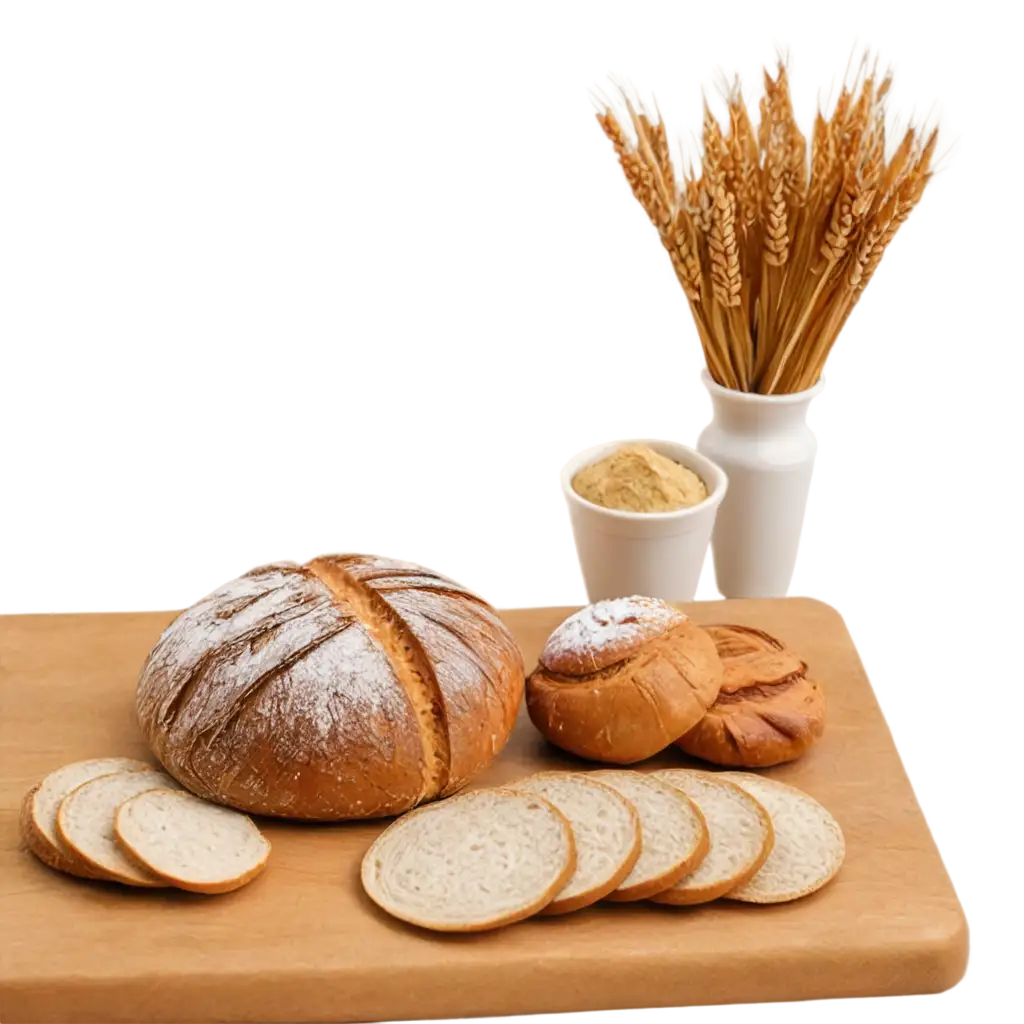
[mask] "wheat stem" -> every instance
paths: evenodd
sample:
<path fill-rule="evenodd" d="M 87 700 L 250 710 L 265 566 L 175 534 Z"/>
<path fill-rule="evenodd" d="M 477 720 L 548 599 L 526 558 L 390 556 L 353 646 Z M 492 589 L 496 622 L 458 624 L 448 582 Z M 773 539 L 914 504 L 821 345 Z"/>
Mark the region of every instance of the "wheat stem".
<path fill-rule="evenodd" d="M 709 373 L 722 386 L 772 395 L 813 386 L 838 337 L 896 233 L 920 200 L 931 177 L 938 132 L 907 128 L 887 162 L 885 102 L 892 82 L 866 54 L 843 84 L 830 117 L 818 110 L 808 144 L 794 119 L 787 65 L 780 61 L 774 75 L 765 70 L 759 125 L 753 126 L 737 82 L 721 88 L 728 112 L 726 134 L 704 100 L 699 170 L 678 176 L 672 162 L 666 129 L 656 105 L 651 110 L 619 89 L 627 116 L 621 123 L 608 105 L 596 118 L 611 142 L 630 189 L 657 230 L 693 316 Z"/>

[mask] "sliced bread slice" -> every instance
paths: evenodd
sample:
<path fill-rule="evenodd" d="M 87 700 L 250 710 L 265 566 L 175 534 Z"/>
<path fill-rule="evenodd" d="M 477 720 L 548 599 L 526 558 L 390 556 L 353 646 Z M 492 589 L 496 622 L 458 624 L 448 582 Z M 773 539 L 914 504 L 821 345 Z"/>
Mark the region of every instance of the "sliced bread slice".
<path fill-rule="evenodd" d="M 735 783 L 748 792 L 766 809 L 771 817 L 774 831 L 774 845 L 763 866 L 749 881 L 726 894 L 726 898 L 755 903 L 779 903 L 801 898 L 821 888 L 837 874 L 845 856 L 845 841 L 839 825 L 828 811 L 809 795 L 789 785 L 754 774 L 727 772 L 719 776 Z"/>
<path fill-rule="evenodd" d="M 179 788 L 177 783 L 168 775 L 152 769 L 147 771 L 125 772 L 98 777 L 76 788 L 62 802 L 58 811 L 57 828 L 61 840 L 88 864 L 98 877 L 140 887 L 162 886 L 166 883 L 130 858 L 117 843 L 114 832 L 115 814 L 121 803 L 138 794 L 154 788 Z"/>
<path fill-rule="evenodd" d="M 612 901 L 621 902 L 647 899 L 675 884 L 681 877 L 696 869 L 706 854 L 709 844 L 708 830 L 700 812 L 684 793 L 649 775 L 627 770 L 599 770 L 587 774 L 614 789 L 633 804 L 641 822 L 642 849 L 634 867 L 618 888 L 604 898 Z"/>
<path fill-rule="evenodd" d="M 615 790 L 595 779 L 592 773 L 542 772 L 510 784 L 508 788 L 537 794 L 549 801 L 568 819 L 572 829 L 576 850 L 576 869 L 552 902 L 539 912 L 545 915 L 563 914 L 583 908 L 605 897 L 622 883 L 638 859 L 641 849 L 641 834 L 639 817 L 631 804 Z"/>
<path fill-rule="evenodd" d="M 93 878 L 99 877 L 97 872 L 62 841 L 57 831 L 57 815 L 60 804 L 67 795 L 82 784 L 98 777 L 128 771 L 152 770 L 152 766 L 134 759 L 116 757 L 92 759 L 71 763 L 53 771 L 27 794 L 22 804 L 20 820 L 21 835 L 26 848 L 49 867 L 80 877 Z"/>
<path fill-rule="evenodd" d="M 694 905 L 714 900 L 748 881 L 766 861 L 773 844 L 773 828 L 767 811 L 745 790 L 713 773 L 686 769 L 666 769 L 651 773 L 657 778 L 681 790 L 698 806 L 709 829 L 710 850 L 697 869 L 681 878 L 675 885 L 651 898 L 657 902 L 676 905 Z"/>
<path fill-rule="evenodd" d="M 572 874 L 575 867 L 575 848 L 570 823 L 552 804 L 534 794 L 498 788 L 474 791 L 416 809 L 393 822 L 376 840 L 363 858 L 361 875 L 364 888 L 370 898 L 391 915 L 424 928 L 449 932 L 478 931 L 498 927 L 533 915 L 552 900 Z"/>
<path fill-rule="evenodd" d="M 270 852 L 270 844 L 246 815 L 222 806 L 207 802 L 189 793 L 164 789 L 152 789 L 133 796 L 120 805 L 115 815 L 115 835 L 118 842 L 134 859 L 165 882 L 181 889 L 209 894 L 230 892 L 246 884 L 263 871 Z"/>

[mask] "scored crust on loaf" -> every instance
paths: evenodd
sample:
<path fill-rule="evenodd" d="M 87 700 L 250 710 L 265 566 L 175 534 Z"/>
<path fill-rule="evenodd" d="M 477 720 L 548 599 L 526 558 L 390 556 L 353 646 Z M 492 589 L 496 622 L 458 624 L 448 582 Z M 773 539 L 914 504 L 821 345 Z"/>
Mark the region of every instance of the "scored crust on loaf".
<path fill-rule="evenodd" d="M 115 838 L 132 858 L 166 883 L 186 890 L 208 894 L 225 893 L 240 888 L 263 871 L 270 853 L 270 844 L 246 815 L 202 800 L 186 792 L 156 789 L 140 793 L 121 804 L 115 815 Z"/>
<path fill-rule="evenodd" d="M 290 562 L 266 564 L 220 587 L 179 615 L 162 634 L 140 673 L 136 699 L 139 722 L 153 752 L 168 771 L 194 794 L 250 813 L 317 820 L 383 817 L 401 813 L 429 797 L 442 779 L 444 729 L 448 736 L 447 783 L 437 795 L 453 793 L 487 765 L 508 740 L 523 695 L 523 659 L 512 634 L 485 601 L 445 577 L 409 563 L 362 555 L 333 555 L 314 560 L 319 571 Z M 337 592 L 323 579 L 334 566 L 354 580 L 364 603 L 354 607 L 345 584 Z M 393 613 L 382 626 L 371 606 L 373 629 L 361 620 L 376 594 Z M 441 699 L 442 722 L 435 719 L 431 670 Z"/>
<path fill-rule="evenodd" d="M 354 610 L 360 621 L 386 652 L 418 722 L 423 756 L 423 783 L 419 801 L 432 799 L 444 790 L 448 783 L 450 764 L 450 745 L 442 697 L 434 671 L 421 646 L 403 621 L 379 595 L 364 584 L 358 582 L 333 558 L 318 558 L 305 566 L 326 584 L 336 596 L 347 602 Z"/>
<path fill-rule="evenodd" d="M 368 896 L 385 911 L 402 920 L 431 930 L 463 932 L 494 928 L 529 917 L 548 904 L 572 874 L 575 866 L 575 846 L 569 821 L 548 802 L 535 794 L 503 789 L 486 789 L 467 793 L 413 810 L 393 823 L 374 842 L 362 860 L 361 879 Z"/>
<path fill-rule="evenodd" d="M 634 806 L 641 824 L 641 853 L 634 866 L 618 888 L 604 898 L 612 901 L 621 902 L 647 899 L 675 884 L 683 876 L 696 869 L 707 853 L 709 842 L 707 827 L 699 810 L 682 792 L 651 776 L 632 771 L 600 770 L 587 774 L 614 789 Z"/>
<path fill-rule="evenodd" d="M 633 806 L 617 791 L 593 778 L 593 773 L 542 772 L 507 785 L 511 789 L 535 793 L 552 803 L 568 820 L 572 829 L 576 851 L 576 869 L 554 900 L 539 912 L 548 915 L 568 913 L 592 904 L 617 889 L 633 868 L 641 852 L 641 834 L 639 818 Z"/>
<path fill-rule="evenodd" d="M 59 807 L 64 798 L 77 787 L 94 778 L 123 771 L 152 770 L 152 766 L 144 762 L 128 758 L 99 758 L 68 764 L 50 773 L 26 795 L 21 811 L 20 824 L 22 838 L 27 848 L 49 867 L 77 876 L 89 878 L 97 878 L 97 872 L 62 841 L 57 831 L 57 816 Z"/>
<path fill-rule="evenodd" d="M 665 769 L 652 773 L 654 777 L 681 790 L 697 805 L 703 815 L 709 831 L 710 849 L 696 870 L 684 876 L 672 887 L 653 897 L 653 901 L 675 905 L 693 905 L 714 900 L 748 881 L 761 867 L 769 855 L 774 841 L 771 819 L 766 810 L 748 793 L 736 784 L 711 773 L 685 769 Z"/>
<path fill-rule="evenodd" d="M 448 783 L 440 795 L 445 797 L 457 791 L 498 754 L 506 743 L 522 702 L 525 679 L 522 655 L 516 641 L 495 610 L 479 596 L 445 576 L 414 564 L 376 556 L 350 554 L 334 557 L 355 580 L 378 594 L 418 640 L 433 667 L 444 705 L 450 752 Z"/>
<path fill-rule="evenodd" d="M 140 887 L 154 887 L 166 884 L 125 854 L 116 840 L 114 826 L 117 809 L 126 800 L 138 794 L 154 788 L 178 789 L 177 782 L 162 772 L 150 770 L 117 773 L 98 777 L 79 786 L 64 799 L 58 812 L 57 827 L 60 838 L 96 872 L 98 877 Z"/>
<path fill-rule="evenodd" d="M 774 845 L 763 866 L 749 881 L 726 894 L 726 898 L 755 903 L 779 903 L 801 898 L 821 888 L 838 873 L 845 855 L 845 842 L 840 826 L 824 807 L 803 791 L 783 783 L 748 773 L 727 772 L 720 775 L 750 793 L 771 815 L 774 833 Z"/>
<path fill-rule="evenodd" d="M 620 661 L 648 641 L 685 621 L 687 616 L 663 600 L 635 595 L 601 601 L 584 608 L 567 618 L 549 637 L 538 660 L 544 667 L 555 673 L 567 675 L 580 675 L 600 670 Z"/>

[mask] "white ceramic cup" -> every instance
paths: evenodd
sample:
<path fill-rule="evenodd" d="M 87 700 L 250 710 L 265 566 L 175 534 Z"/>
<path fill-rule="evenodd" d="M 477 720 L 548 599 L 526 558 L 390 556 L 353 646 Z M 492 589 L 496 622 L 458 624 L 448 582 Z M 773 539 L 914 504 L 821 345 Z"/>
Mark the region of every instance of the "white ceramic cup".
<path fill-rule="evenodd" d="M 707 457 L 682 444 L 661 440 L 642 439 L 613 441 L 590 448 L 572 457 L 561 471 L 561 483 L 569 511 L 578 556 L 590 602 L 634 594 L 682 602 L 693 600 L 719 507 L 728 487 L 725 472 Z M 580 470 L 628 444 L 645 445 L 692 470 L 704 481 L 709 496 L 695 506 L 665 513 L 641 513 L 604 508 L 587 501 L 572 489 L 572 480 Z"/>

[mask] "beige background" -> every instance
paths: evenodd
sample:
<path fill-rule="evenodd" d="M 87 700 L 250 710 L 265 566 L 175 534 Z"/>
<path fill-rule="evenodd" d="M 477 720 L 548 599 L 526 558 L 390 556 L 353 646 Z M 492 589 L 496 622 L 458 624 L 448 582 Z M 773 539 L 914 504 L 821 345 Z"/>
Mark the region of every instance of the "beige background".
<path fill-rule="evenodd" d="M 678 298 L 664 288 L 661 262 L 620 193 L 605 141 L 581 112 L 582 81 L 609 60 L 681 81 L 710 57 L 760 54 L 768 31 L 790 31 L 802 44 L 802 68 L 815 76 L 841 54 L 847 33 L 861 31 L 903 57 L 904 80 L 913 95 L 946 94 L 968 148 L 918 224 L 911 227 L 848 333 L 839 378 L 858 370 L 967 372 L 1001 378 L 1015 371 L 1022 312 L 1024 12 L 1014 11 L 468 11 L 6 11 L 0 14 L 0 335 L 4 350 L 0 421 L 0 609 L 170 609 L 217 571 L 287 549 L 554 549 L 565 543 L 548 481 L 565 446 L 621 428 L 687 428 L 697 419 L 692 356 Z"/>

